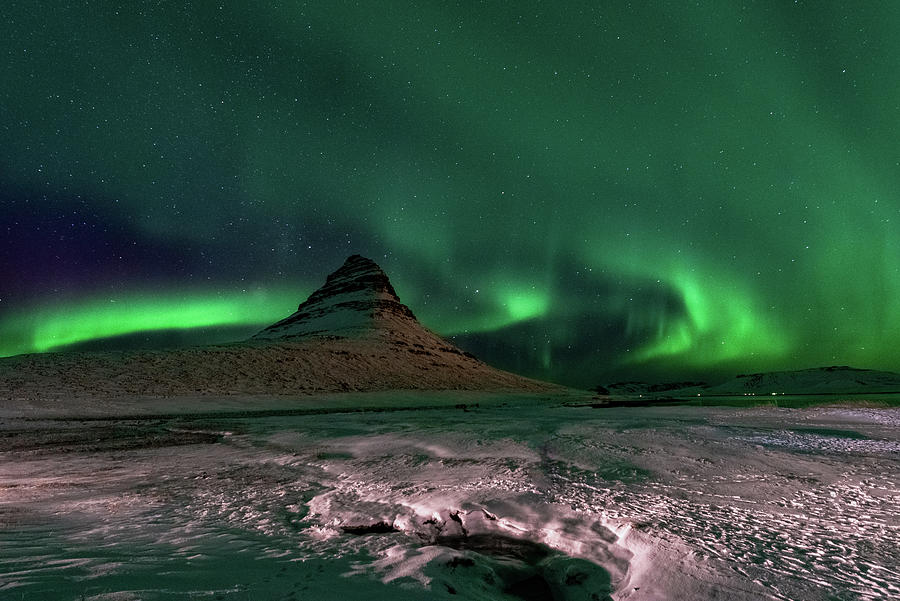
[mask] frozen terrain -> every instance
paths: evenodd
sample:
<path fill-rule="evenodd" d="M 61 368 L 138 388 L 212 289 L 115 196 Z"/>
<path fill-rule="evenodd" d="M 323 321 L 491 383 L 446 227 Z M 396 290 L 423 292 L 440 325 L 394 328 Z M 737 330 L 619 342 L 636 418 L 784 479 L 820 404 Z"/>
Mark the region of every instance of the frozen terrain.
<path fill-rule="evenodd" d="M 297 405 L 274 411 L 234 411 L 234 398 L 219 406 L 206 400 L 208 412 L 177 415 L 175 404 L 144 407 L 141 415 L 104 407 L 120 417 L 67 418 L 64 414 L 88 413 L 87 405 L 26 418 L 6 410 L 0 423 L 0 599 L 85 600 L 215 599 L 230 600 L 368 599 L 649 600 L 699 599 L 883 600 L 900 598 L 900 409 L 831 407 L 814 409 L 673 407 L 591 409 L 535 396 L 459 396 L 422 394 L 417 403 L 431 408 L 410 409 L 407 397 L 397 411 L 319 412 Z M 370 408 L 388 404 L 390 394 L 369 401 Z"/>

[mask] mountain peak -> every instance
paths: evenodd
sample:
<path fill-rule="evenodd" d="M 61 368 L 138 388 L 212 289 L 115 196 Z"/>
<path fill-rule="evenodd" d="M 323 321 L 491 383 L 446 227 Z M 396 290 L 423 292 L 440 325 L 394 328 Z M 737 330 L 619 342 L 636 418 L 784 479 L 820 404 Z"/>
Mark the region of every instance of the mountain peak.
<path fill-rule="evenodd" d="M 311 294 L 308 299 L 299 305 L 295 313 L 257 333 L 253 339 L 268 339 L 304 336 L 336 336 L 341 337 L 365 335 L 377 331 L 389 331 L 400 328 L 421 327 L 410 309 L 400 301 L 387 275 L 374 261 L 355 253 L 346 259 L 342 266 L 327 277 L 324 285 Z"/>
<path fill-rule="evenodd" d="M 315 300 L 326 297 L 357 292 L 369 292 L 399 302 L 397 295 L 387 276 L 381 268 L 372 260 L 357 254 L 354 254 L 347 258 L 340 268 L 327 276 L 325 284 L 311 295 L 301 306 Z"/>

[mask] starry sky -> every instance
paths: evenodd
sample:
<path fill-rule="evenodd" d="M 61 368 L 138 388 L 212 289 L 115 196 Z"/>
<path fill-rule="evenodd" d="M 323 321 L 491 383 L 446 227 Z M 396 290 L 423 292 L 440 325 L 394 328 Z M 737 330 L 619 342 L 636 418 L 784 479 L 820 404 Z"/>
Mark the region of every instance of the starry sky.
<path fill-rule="evenodd" d="M 120 348 L 217 342 L 242 338 L 289 313 L 352 253 L 374 258 L 390 276 L 401 298 L 425 325 L 500 367 L 583 387 L 622 379 L 708 379 L 745 372 L 838 364 L 900 370 L 900 3 L 828 1 L 572 2 L 318 2 L 11 1 L 4 4 L 0 47 L 0 355 L 78 348 Z"/>

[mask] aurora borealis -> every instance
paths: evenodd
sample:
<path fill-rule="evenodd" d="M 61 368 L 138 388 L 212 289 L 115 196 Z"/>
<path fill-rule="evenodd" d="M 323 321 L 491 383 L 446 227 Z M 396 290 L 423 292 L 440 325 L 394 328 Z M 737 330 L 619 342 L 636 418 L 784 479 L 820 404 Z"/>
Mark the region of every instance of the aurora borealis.
<path fill-rule="evenodd" d="M 243 336 L 286 316 L 352 252 L 372 257 L 388 272 L 401 298 L 425 325 L 501 367 L 584 386 L 619 377 L 693 377 L 835 364 L 900 369 L 900 4 L 889 2 L 568 2 L 497 2 L 265 3 L 7 2 L 0 34 L 0 272 L 0 355 L 45 351 L 94 340 L 115 347 L 117 337 L 183 330 L 186 340 L 207 341 Z"/>

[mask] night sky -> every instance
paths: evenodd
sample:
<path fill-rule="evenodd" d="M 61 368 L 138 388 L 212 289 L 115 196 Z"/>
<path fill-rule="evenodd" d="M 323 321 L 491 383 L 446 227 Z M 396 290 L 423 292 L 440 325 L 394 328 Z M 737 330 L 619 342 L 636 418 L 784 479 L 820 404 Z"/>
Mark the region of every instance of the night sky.
<path fill-rule="evenodd" d="M 0 44 L 0 355 L 61 349 L 217 342 L 243 337 L 291 313 L 351 253 L 367 255 L 385 268 L 400 296 L 425 325 L 499 366 L 582 386 L 620 379 L 714 378 L 720 375 L 836 364 L 900 369 L 900 2 L 531 2 L 49 2 L 4 2 Z"/>

